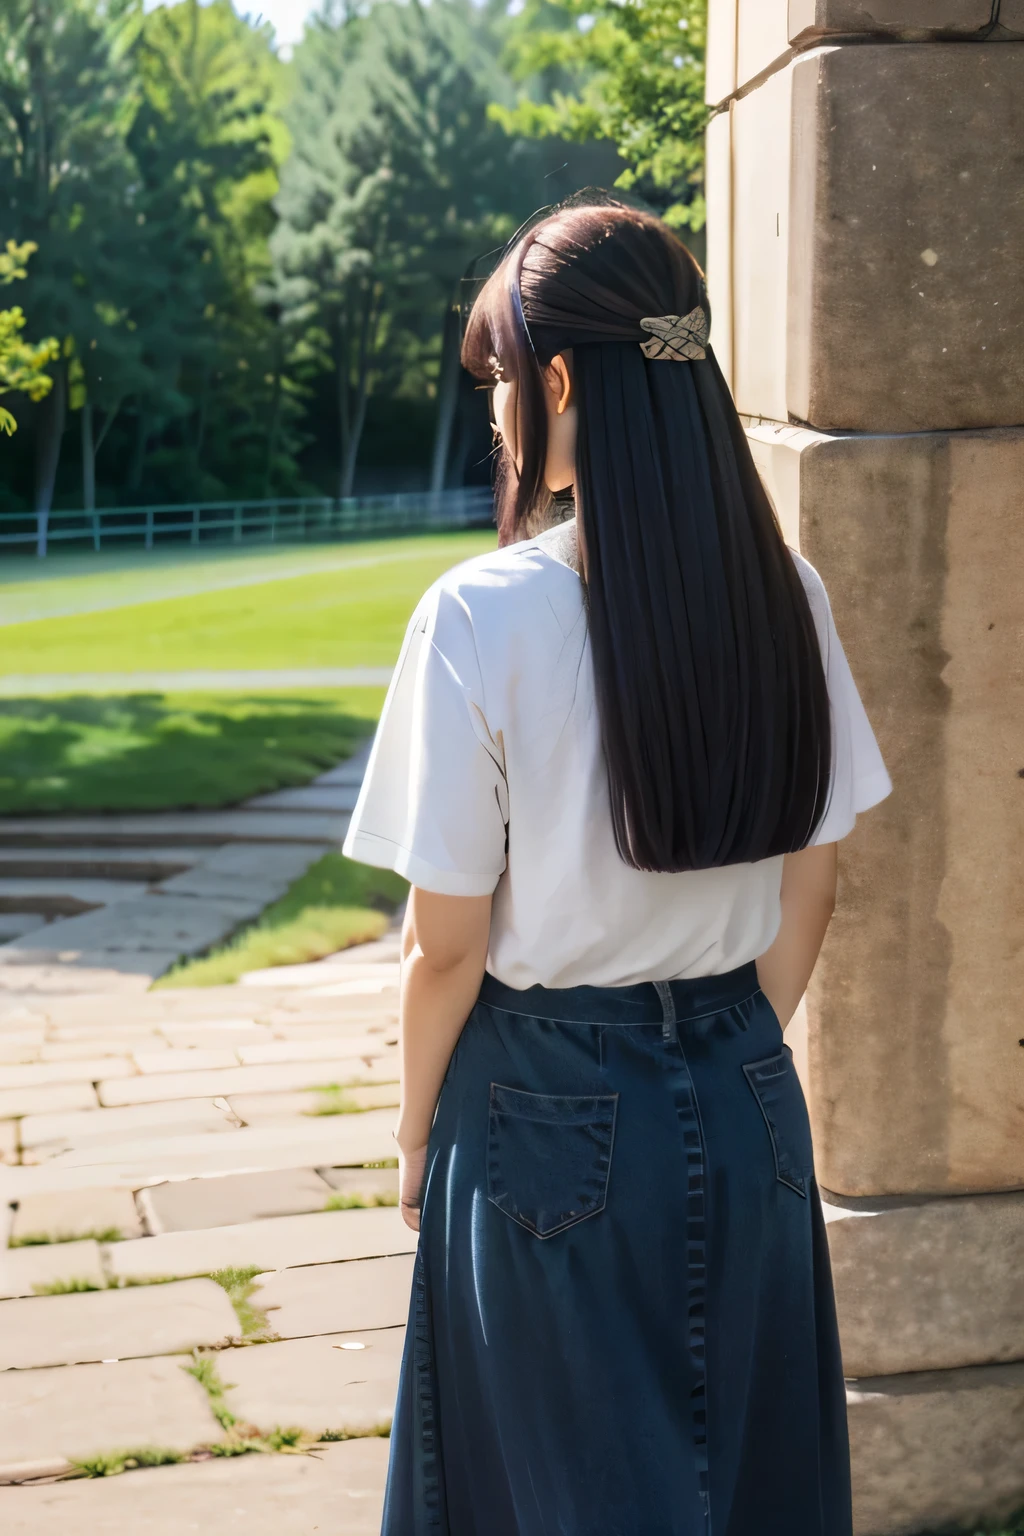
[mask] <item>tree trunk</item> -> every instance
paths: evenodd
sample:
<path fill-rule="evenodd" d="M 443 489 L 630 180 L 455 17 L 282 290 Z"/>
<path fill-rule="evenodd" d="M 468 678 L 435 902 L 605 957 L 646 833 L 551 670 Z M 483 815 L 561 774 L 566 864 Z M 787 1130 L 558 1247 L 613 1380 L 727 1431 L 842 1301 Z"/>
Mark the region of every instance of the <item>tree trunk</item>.
<path fill-rule="evenodd" d="M 341 498 L 348 494 L 346 490 L 346 474 L 347 452 L 351 431 L 350 408 L 350 375 L 349 342 L 350 329 L 347 305 L 346 312 L 338 316 L 336 342 L 336 372 L 338 392 L 337 403 L 338 412 L 339 444 L 338 494 Z"/>
<path fill-rule="evenodd" d="M 135 492 L 141 489 L 149 432 L 149 421 L 145 412 L 140 410 L 137 420 L 137 433 L 126 485 L 128 490 Z"/>
<path fill-rule="evenodd" d="M 352 495 L 359 447 L 366 416 L 369 388 L 371 337 L 377 316 L 377 297 L 371 289 L 365 296 L 360 332 L 357 362 L 356 403 L 343 447 L 340 494 L 343 499 Z"/>
<path fill-rule="evenodd" d="M 432 493 L 441 492 L 445 487 L 445 480 L 459 395 L 460 337 L 459 314 L 453 306 L 449 306 L 445 314 L 438 385 L 438 413 L 435 433 L 430 488 Z"/>
<path fill-rule="evenodd" d="M 271 497 L 274 462 L 280 430 L 283 388 L 280 347 L 278 347 L 275 359 L 271 409 L 267 445 L 263 490 L 264 499 Z"/>
<path fill-rule="evenodd" d="M 67 395 L 67 378 L 65 361 L 61 358 L 55 366 L 53 387 L 41 404 L 37 419 L 35 445 L 35 507 L 38 514 L 47 517 L 51 509 L 66 417 Z"/>
<path fill-rule="evenodd" d="M 82 406 L 81 415 L 82 481 L 82 496 L 83 508 L 89 512 L 95 509 L 95 452 L 93 407 L 88 401 Z"/>

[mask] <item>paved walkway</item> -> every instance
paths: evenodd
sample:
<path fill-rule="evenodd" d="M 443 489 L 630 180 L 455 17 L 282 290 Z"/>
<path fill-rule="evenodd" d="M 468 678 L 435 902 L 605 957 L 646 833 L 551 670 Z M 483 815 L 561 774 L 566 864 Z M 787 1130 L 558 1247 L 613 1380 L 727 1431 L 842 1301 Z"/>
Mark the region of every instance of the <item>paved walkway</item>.
<path fill-rule="evenodd" d="M 170 672 L 11 674 L 0 677 L 0 697 L 34 697 L 44 695 L 131 693 L 150 691 L 200 691 L 361 687 L 385 687 L 391 682 L 392 668 L 308 668 L 249 670 L 197 670 Z"/>

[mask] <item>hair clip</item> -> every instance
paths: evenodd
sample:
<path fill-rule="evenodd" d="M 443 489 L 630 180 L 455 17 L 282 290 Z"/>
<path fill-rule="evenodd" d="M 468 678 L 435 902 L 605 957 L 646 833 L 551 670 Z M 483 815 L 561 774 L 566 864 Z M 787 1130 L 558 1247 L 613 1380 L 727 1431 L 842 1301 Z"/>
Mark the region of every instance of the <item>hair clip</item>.
<path fill-rule="evenodd" d="M 709 322 L 705 310 L 698 305 L 685 317 L 670 315 L 644 318 L 639 321 L 641 329 L 653 333 L 650 340 L 640 343 L 641 349 L 650 360 L 694 361 L 706 359 L 705 349 L 709 335 Z"/>

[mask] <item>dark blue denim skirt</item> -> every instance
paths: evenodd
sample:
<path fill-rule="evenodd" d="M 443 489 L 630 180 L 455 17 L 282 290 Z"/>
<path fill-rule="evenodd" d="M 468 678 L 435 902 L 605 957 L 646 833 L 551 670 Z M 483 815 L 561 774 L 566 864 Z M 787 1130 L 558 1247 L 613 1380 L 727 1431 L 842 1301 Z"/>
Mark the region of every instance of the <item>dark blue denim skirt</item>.
<path fill-rule="evenodd" d="M 790 1052 L 751 963 L 723 976 L 612 989 L 514 990 L 488 976 L 448 1069 L 432 1133 L 409 1325 L 393 1431 L 383 1530 L 389 1536 L 849 1536 L 852 1529 L 844 1391 L 830 1273 L 805 1104 Z"/>

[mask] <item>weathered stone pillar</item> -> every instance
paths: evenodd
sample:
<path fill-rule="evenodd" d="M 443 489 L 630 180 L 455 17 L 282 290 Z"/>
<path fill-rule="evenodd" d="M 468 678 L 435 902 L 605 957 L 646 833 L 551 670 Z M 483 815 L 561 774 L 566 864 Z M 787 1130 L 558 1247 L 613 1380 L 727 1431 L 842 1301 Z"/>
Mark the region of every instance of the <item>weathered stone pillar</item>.
<path fill-rule="evenodd" d="M 839 906 L 808 996 L 803 1062 L 829 1230 L 850 1399 L 857 1529 L 861 1536 L 915 1533 L 943 1522 L 1002 1515 L 1024 1502 L 1024 590 L 1024 212 L 1024 0 L 709 0 L 708 269 L 714 341 L 787 536 L 818 568 L 896 788 L 841 845 Z"/>

